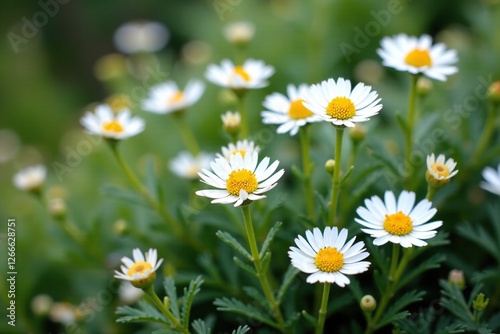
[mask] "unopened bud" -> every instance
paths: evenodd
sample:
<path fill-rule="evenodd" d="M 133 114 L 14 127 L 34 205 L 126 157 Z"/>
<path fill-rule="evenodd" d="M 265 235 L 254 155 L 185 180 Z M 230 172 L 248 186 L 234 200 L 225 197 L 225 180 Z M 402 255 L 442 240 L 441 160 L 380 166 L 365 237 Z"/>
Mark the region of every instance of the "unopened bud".
<path fill-rule="evenodd" d="M 486 299 L 485 301 L 485 297 L 483 293 L 479 293 L 476 298 L 473 302 L 473 306 L 474 310 L 479 311 L 479 312 L 484 310 L 487 306 L 489 302 L 489 299 Z"/>
<path fill-rule="evenodd" d="M 357 126 L 350 128 L 348 133 L 350 138 L 355 145 L 358 144 L 363 141 L 366 136 L 366 129 L 365 127 L 361 125 L 357 125 Z"/>
<path fill-rule="evenodd" d="M 417 94 L 423 97 L 428 95 L 431 90 L 433 85 L 431 80 L 425 77 L 421 76 L 417 81 Z"/>
<path fill-rule="evenodd" d="M 326 161 L 325 165 L 325 169 L 329 174 L 333 174 L 335 167 L 335 160 L 331 159 L 330 159 Z"/>
<path fill-rule="evenodd" d="M 463 271 L 456 269 L 452 269 L 454 270 L 451 270 L 448 276 L 448 282 L 455 285 L 460 289 L 463 289 L 465 286 L 465 282 L 464 275 Z"/>
<path fill-rule="evenodd" d="M 53 218 L 58 219 L 60 219 L 64 217 L 66 213 L 66 205 L 63 199 L 61 198 L 52 198 L 48 203 L 48 209 Z"/>
<path fill-rule="evenodd" d="M 488 91 L 488 97 L 491 103 L 498 104 L 500 103 L 500 81 L 495 81 L 489 86 Z"/>
<path fill-rule="evenodd" d="M 126 221 L 122 219 L 118 219 L 120 220 L 116 220 L 113 224 L 113 231 L 118 235 L 123 235 L 127 234 L 128 230 L 128 225 Z"/>
<path fill-rule="evenodd" d="M 253 38 L 255 31 L 255 26 L 253 23 L 240 21 L 241 22 L 235 22 L 225 25 L 223 32 L 224 36 L 229 42 L 234 44 L 238 46 L 244 46 Z"/>
<path fill-rule="evenodd" d="M 377 303 L 375 299 L 372 295 L 366 295 L 362 297 L 360 301 L 360 306 L 363 311 L 370 312 L 374 311 L 377 305 Z"/>
<path fill-rule="evenodd" d="M 239 113 L 237 112 L 233 112 L 229 111 L 222 115 L 221 116 L 224 130 L 230 135 L 233 136 L 238 134 L 241 128 L 241 117 Z"/>

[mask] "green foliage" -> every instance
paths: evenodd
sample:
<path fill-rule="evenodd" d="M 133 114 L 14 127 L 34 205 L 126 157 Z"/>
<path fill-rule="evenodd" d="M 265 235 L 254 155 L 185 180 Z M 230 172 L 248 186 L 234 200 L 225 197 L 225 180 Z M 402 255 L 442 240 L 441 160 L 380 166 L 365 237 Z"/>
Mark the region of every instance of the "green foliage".
<path fill-rule="evenodd" d="M 122 316 L 115 321 L 122 323 L 135 322 L 145 322 L 150 321 L 168 324 L 167 319 L 152 305 L 144 301 L 138 301 L 138 308 L 134 308 L 129 306 L 121 306 L 117 308 L 116 313 L 117 314 Z"/>
<path fill-rule="evenodd" d="M 233 312 L 266 324 L 273 327 L 276 327 L 276 325 L 273 320 L 273 319 L 268 316 L 266 312 L 263 311 L 259 308 L 253 305 L 246 304 L 241 301 L 234 298 L 217 298 L 213 304 L 217 306 L 217 310 L 227 312 Z"/>

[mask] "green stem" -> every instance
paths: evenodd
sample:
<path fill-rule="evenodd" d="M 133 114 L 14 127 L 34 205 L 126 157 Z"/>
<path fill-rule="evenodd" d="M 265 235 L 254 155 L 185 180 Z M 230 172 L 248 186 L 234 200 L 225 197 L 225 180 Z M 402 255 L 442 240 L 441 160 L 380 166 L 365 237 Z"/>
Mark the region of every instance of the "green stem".
<path fill-rule="evenodd" d="M 250 209 L 249 205 L 243 205 L 242 209 L 246 231 L 249 245 L 252 257 L 252 261 L 256 270 L 257 275 L 267 301 L 272 311 L 274 316 L 278 322 L 278 328 L 283 332 L 285 332 L 284 320 L 281 311 L 272 291 L 266 274 L 263 270 L 262 265 L 261 259 L 256 240 L 253 225 Z"/>
<path fill-rule="evenodd" d="M 322 296 L 321 305 L 318 316 L 318 320 L 316 328 L 315 334 L 322 334 L 323 332 L 326 315 L 330 289 L 330 283 L 324 283 Z"/>
<path fill-rule="evenodd" d="M 329 213 L 329 217 L 328 221 L 331 226 L 335 226 L 337 211 L 339 194 L 340 190 L 340 182 L 341 160 L 343 132 L 343 128 L 336 127 L 336 133 L 335 156 L 335 165 L 333 173 L 332 182 L 333 189 L 332 190 L 332 196 L 331 200 Z"/>
<path fill-rule="evenodd" d="M 309 126 L 305 125 L 300 128 L 299 132 L 301 148 L 303 171 L 303 179 L 305 190 L 306 208 L 308 217 L 312 220 L 316 219 L 315 218 L 314 201 L 314 196 L 311 181 L 312 165 L 310 160 L 309 143 Z"/>
<path fill-rule="evenodd" d="M 177 220 L 173 217 L 163 207 L 149 192 L 144 186 L 138 179 L 129 167 L 118 150 L 116 142 L 110 142 L 110 145 L 116 159 L 128 178 L 132 184 L 136 189 L 148 202 L 153 209 L 158 212 L 163 219 L 169 226 L 171 228 L 175 235 L 179 236 L 183 235 L 182 229 Z"/>
<path fill-rule="evenodd" d="M 181 111 L 174 114 L 174 118 L 179 126 L 180 132 L 184 142 L 187 148 L 193 156 L 197 157 L 200 151 L 198 143 L 191 129 L 188 125 L 185 119 L 184 111 Z"/>
<path fill-rule="evenodd" d="M 170 322 L 173 328 L 174 328 L 181 333 L 189 334 L 189 332 L 187 328 L 183 327 L 177 318 L 176 318 L 159 298 L 155 292 L 152 284 L 148 288 L 142 289 L 144 290 L 146 294 L 152 302 L 167 318 Z"/>
<path fill-rule="evenodd" d="M 399 261 L 399 257 L 400 245 L 395 243 L 394 242 L 393 247 L 392 256 L 390 269 L 389 274 L 389 281 L 393 281 L 394 279 L 397 266 L 397 265 Z"/>
<path fill-rule="evenodd" d="M 246 90 L 238 90 L 233 92 L 237 95 L 238 101 L 239 112 L 241 117 L 241 128 L 240 133 L 243 139 L 244 139 L 248 138 L 249 134 L 249 127 L 245 104 L 244 96 L 246 92 Z"/>
<path fill-rule="evenodd" d="M 426 198 L 427 200 L 432 201 L 432 200 L 438 189 L 433 187 L 429 184 L 428 187 Z"/>
<path fill-rule="evenodd" d="M 476 148 L 474 152 L 471 156 L 469 164 L 471 166 L 478 166 L 480 159 L 488 145 L 493 134 L 495 126 L 495 104 L 489 102 L 488 106 L 488 110 L 486 119 L 483 131 L 480 139 Z"/>
<path fill-rule="evenodd" d="M 420 75 L 411 75 L 410 93 L 408 111 L 407 124 L 406 122 L 405 141 L 406 145 L 405 150 L 406 177 L 405 184 L 407 190 L 410 190 L 411 186 L 413 170 L 414 169 L 411 162 L 411 157 L 413 142 L 413 132 L 415 124 L 415 111 L 416 107 L 417 87 L 417 82 Z"/>

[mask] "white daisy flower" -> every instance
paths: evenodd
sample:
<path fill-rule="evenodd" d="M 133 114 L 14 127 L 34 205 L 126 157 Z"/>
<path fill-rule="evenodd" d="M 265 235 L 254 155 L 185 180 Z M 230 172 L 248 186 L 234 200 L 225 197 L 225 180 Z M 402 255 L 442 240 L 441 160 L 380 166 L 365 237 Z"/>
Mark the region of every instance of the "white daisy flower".
<path fill-rule="evenodd" d="M 253 141 L 245 140 L 240 140 L 235 143 L 229 143 L 227 147 L 221 147 L 222 154 L 217 153 L 217 157 L 222 157 L 229 161 L 232 155 L 240 153 L 244 159 L 247 153 L 251 155 L 255 152 L 260 152 L 260 147 L 256 145 Z"/>
<path fill-rule="evenodd" d="M 279 160 L 269 165 L 270 159 L 266 156 L 258 165 L 258 153 L 254 151 L 252 154 L 247 154 L 243 157 L 241 153 L 235 154 L 231 156 L 229 161 L 222 157 L 217 158 L 211 163 L 212 171 L 204 169 L 199 174 L 201 181 L 218 189 L 214 190 L 201 190 L 196 192 L 197 195 L 215 199 L 210 203 L 220 203 L 224 204 L 235 203 L 234 206 L 240 206 L 246 201 L 254 201 L 267 197 L 262 194 L 270 190 L 276 186 L 278 181 L 284 173 L 284 169 L 274 173 L 278 166 Z"/>
<path fill-rule="evenodd" d="M 253 23 L 244 21 L 236 21 L 238 22 L 233 22 L 226 25 L 223 30 L 223 34 L 226 39 L 230 42 L 237 45 L 244 45 L 250 41 L 253 37 L 255 32 L 255 26 Z"/>
<path fill-rule="evenodd" d="M 114 277 L 120 279 L 131 282 L 134 286 L 142 288 L 149 286 L 152 284 L 156 276 L 155 272 L 159 267 L 163 261 L 163 259 L 157 260 L 157 249 L 150 249 L 143 255 L 139 248 L 133 249 L 133 260 L 127 257 L 124 257 L 120 260 L 124 263 L 121 267 L 121 272 L 116 270 Z"/>
<path fill-rule="evenodd" d="M 143 21 L 133 21 L 122 24 L 114 33 L 113 40 L 116 48 L 121 52 L 128 54 L 133 54 L 139 52 L 155 52 L 161 49 L 166 45 L 170 35 L 168 29 L 162 24 L 157 22 Z"/>
<path fill-rule="evenodd" d="M 183 151 L 170 161 L 170 167 L 171 171 L 175 173 L 178 177 L 189 179 L 198 179 L 198 174 L 202 169 L 206 169 L 210 167 L 210 163 L 213 159 L 213 155 L 204 152 L 200 152 L 196 157 L 187 151 Z"/>
<path fill-rule="evenodd" d="M 221 60 L 221 65 L 210 64 L 207 69 L 206 74 L 206 78 L 210 81 L 220 86 L 230 88 L 235 90 L 254 89 L 265 87 L 268 85 L 267 79 L 274 73 L 274 68 L 260 60 L 248 59 L 241 65 L 236 66 L 228 59 Z"/>
<path fill-rule="evenodd" d="M 99 135 L 107 138 L 119 140 L 128 138 L 136 135 L 144 130 L 145 123 L 140 117 L 131 117 L 131 112 L 127 109 L 123 109 L 115 115 L 112 110 L 111 107 L 105 104 L 102 104 L 97 106 L 94 113 L 88 112 L 81 118 L 80 122 L 84 127 L 88 133 L 95 135 Z"/>
<path fill-rule="evenodd" d="M 422 73 L 430 78 L 442 81 L 446 81 L 446 76 L 456 73 L 458 70 L 456 66 L 451 66 L 458 61 L 456 50 L 446 50 L 446 46 L 442 43 L 432 44 L 432 38 L 428 35 L 423 35 L 419 37 L 409 36 L 405 34 L 400 34 L 393 37 L 384 37 L 381 42 L 381 48 L 377 50 L 378 55 L 383 59 L 383 65 L 394 68 L 400 71 L 405 71 L 414 74 Z"/>
<path fill-rule="evenodd" d="M 300 235 L 294 240 L 297 247 L 291 246 L 288 254 L 291 260 L 291 264 L 302 272 L 310 274 L 307 278 L 308 283 L 324 282 L 335 283 L 342 288 L 351 282 L 346 275 L 351 275 L 365 272 L 371 263 L 367 261 L 360 261 L 370 256 L 364 247 L 364 242 L 358 242 L 354 244 L 356 237 L 354 237 L 346 243 L 348 233 L 347 229 L 342 229 L 339 234 L 337 227 L 326 227 L 323 234 L 321 232 L 319 228 L 314 228 L 312 232 L 308 230 L 305 238 Z"/>
<path fill-rule="evenodd" d="M 316 115 L 303 105 L 303 98 L 306 92 L 309 88 L 306 84 L 302 84 L 297 87 L 291 84 L 287 85 L 287 96 L 279 93 L 275 93 L 268 95 L 263 103 L 263 106 L 268 109 L 264 111 L 261 114 L 264 124 L 280 124 L 276 132 L 280 134 L 289 132 L 292 137 L 298 132 L 300 127 L 308 123 L 320 121 L 322 119 Z"/>
<path fill-rule="evenodd" d="M 484 189 L 492 193 L 500 196 L 500 164 L 499 164 L 496 171 L 495 169 L 491 167 L 487 167 L 482 171 L 482 175 L 485 180 L 486 181 L 481 181 L 480 186 Z"/>
<path fill-rule="evenodd" d="M 198 101 L 204 92 L 204 85 L 201 81 L 193 80 L 188 82 L 184 90 L 185 91 L 180 90 L 175 82 L 169 81 L 151 87 L 147 98 L 142 103 L 142 109 L 153 113 L 162 114 L 170 113 L 184 110 Z"/>
<path fill-rule="evenodd" d="M 432 184 L 441 185 L 448 183 L 450 179 L 458 173 L 458 170 L 454 170 L 457 164 L 451 157 L 445 161 L 445 156 L 441 153 L 436 160 L 434 153 L 429 156 L 427 156 L 427 166 L 426 177 Z"/>
<path fill-rule="evenodd" d="M 221 115 L 222 122 L 223 124 L 223 128 L 230 134 L 236 134 L 240 131 L 241 127 L 241 116 L 239 112 L 235 112 L 227 111 L 227 112 Z"/>
<path fill-rule="evenodd" d="M 386 191 L 384 199 L 385 203 L 377 196 L 365 200 L 366 207 L 359 207 L 356 211 L 361 218 L 355 218 L 355 221 L 368 228 L 362 228 L 362 231 L 375 238 L 373 243 L 378 246 L 382 245 L 388 242 L 399 243 L 402 247 L 423 246 L 428 244 L 421 239 L 429 239 L 435 236 L 437 232 L 434 230 L 442 225 L 442 221 L 427 222 L 434 216 L 437 211 L 435 208 L 431 208 L 432 202 L 424 199 L 414 206 L 416 197 L 414 192 L 403 191 L 396 202 L 395 194 L 391 191 Z"/>
<path fill-rule="evenodd" d="M 14 175 L 13 180 L 15 187 L 21 190 L 28 191 L 35 191 L 41 188 L 45 182 L 47 171 L 45 166 L 41 165 L 37 165 L 28 167 L 20 171 Z"/>
<path fill-rule="evenodd" d="M 361 122 L 368 121 L 370 117 L 376 115 L 382 108 L 377 92 L 371 90 L 371 86 L 367 86 L 362 83 L 358 83 L 351 92 L 351 84 L 350 80 L 339 78 L 336 83 L 335 80 L 330 78 L 318 84 L 312 85 L 309 90 L 305 92 L 304 100 L 304 106 L 324 120 L 332 123 L 336 126 L 345 127 L 354 127 L 356 122 Z"/>

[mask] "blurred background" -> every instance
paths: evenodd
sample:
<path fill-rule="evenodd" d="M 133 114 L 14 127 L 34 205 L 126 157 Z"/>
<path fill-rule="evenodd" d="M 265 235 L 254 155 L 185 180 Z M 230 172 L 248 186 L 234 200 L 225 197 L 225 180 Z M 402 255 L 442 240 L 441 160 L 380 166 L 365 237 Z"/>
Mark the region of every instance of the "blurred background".
<path fill-rule="evenodd" d="M 428 34 L 459 52 L 459 73 L 444 83 L 433 82 L 432 92 L 422 106 L 422 113 L 447 111 L 473 93 L 483 78 L 488 84 L 500 77 L 500 18 L 498 0 L 421 1 L 393 0 L 310 1 L 288 0 L 128 1 L 64 0 L 16 1 L 9 0 L 2 3 L 0 27 L 4 37 L 0 46 L 0 233 L 5 233 L 4 223 L 10 218 L 16 218 L 17 279 L 16 284 L 17 325 L 15 329 L 5 324 L 6 285 L 3 277 L 0 284 L 0 333 L 59 333 L 63 327 L 56 321 L 35 316 L 32 304 L 34 296 L 47 294 L 55 301 L 67 301 L 77 305 L 89 298 L 106 299 L 86 326 L 89 333 L 116 333 L 135 332 L 141 328 L 116 325 L 117 283 L 111 275 L 120 257 L 136 246 L 148 247 L 161 245 L 164 240 L 150 232 L 155 216 L 146 210 L 133 210 L 128 204 L 102 194 L 102 185 L 110 184 L 130 188 L 107 146 L 84 133 L 79 118 L 94 105 L 122 94 L 129 97 L 133 112 L 146 120 L 146 132 L 122 144 L 125 157 L 142 178 L 145 173 L 145 161 L 151 159 L 165 191 L 173 197 L 172 208 L 179 202 L 190 203 L 190 186 L 168 171 L 168 161 L 184 147 L 169 117 L 142 112 L 139 106 L 149 87 L 166 79 L 177 81 L 182 88 L 191 77 L 203 80 L 207 65 L 228 58 L 238 61 L 249 57 L 263 60 L 277 69 L 269 87 L 252 93 L 246 104 L 253 129 L 263 128 L 255 137 L 267 155 L 278 154 L 285 168 L 300 163 L 297 142 L 287 136 L 276 136 L 274 128 L 260 126 L 261 103 L 267 94 L 284 91 L 287 83 L 316 83 L 327 78 L 343 76 L 372 85 L 382 98 L 384 113 L 377 122 L 375 133 L 384 133 L 396 114 L 406 110 L 408 80 L 401 73 L 381 67 L 376 51 L 383 36 L 405 33 L 412 35 Z M 221 128 L 220 114 L 235 107 L 234 99 L 213 84 L 207 83 L 204 95 L 188 112 L 187 117 L 205 151 L 216 152 L 228 142 Z M 158 51 L 129 53 L 114 37 L 119 26 L 132 21 L 153 21 L 161 24 Z M 482 124 L 486 101 L 480 100 L 465 119 L 461 133 L 452 133 L 442 147 L 460 163 L 464 162 Z M 88 244 L 102 256 L 103 263 L 98 263 L 62 232 L 51 218 L 46 205 L 51 198 L 63 198 L 73 222 L 93 240 Z M 48 173 L 45 200 L 41 201 L 14 188 L 11 177 L 22 168 L 39 163 L 47 165 Z M 228 23 L 241 20 L 252 22 L 256 28 L 255 35 L 244 50 L 234 46 L 223 36 L 223 29 Z M 472 174 L 461 186 L 448 189 L 448 197 L 461 190 L 468 204 L 479 208 L 486 195 L 476 186 L 462 186 L 479 183 L 480 175 Z M 320 130 L 314 136 L 314 155 L 319 170 L 333 154 L 332 147 L 323 143 L 333 141 L 333 132 Z M 0 238 L 1 278 L 6 271 L 5 235 Z M 317 189 L 328 189 L 329 185 L 320 176 L 315 180 Z M 389 135 L 388 151 L 396 146 L 399 134 Z M 451 217 L 458 219 L 466 213 L 448 208 Z M 131 235 L 123 232 L 123 226 L 137 230 Z M 431 125 L 442 124 L 439 117 Z M 289 174 L 286 182 L 293 183 Z"/>

